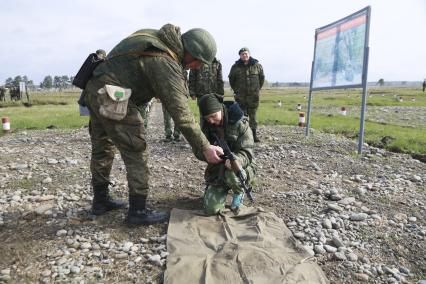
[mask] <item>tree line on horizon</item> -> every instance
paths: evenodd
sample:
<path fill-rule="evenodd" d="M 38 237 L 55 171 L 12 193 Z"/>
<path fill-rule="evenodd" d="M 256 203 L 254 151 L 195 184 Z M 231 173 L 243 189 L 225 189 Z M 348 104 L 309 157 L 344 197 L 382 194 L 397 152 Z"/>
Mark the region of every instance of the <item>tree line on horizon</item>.
<path fill-rule="evenodd" d="M 25 83 L 29 90 L 35 90 L 37 87 L 43 89 L 50 89 L 55 88 L 60 90 L 64 89 L 73 88 L 72 82 L 74 78 L 74 76 L 63 75 L 59 76 L 53 76 L 49 75 L 45 76 L 42 82 L 37 86 L 34 84 L 33 80 L 28 79 L 27 75 L 20 75 L 13 77 L 6 78 L 4 86 L 6 88 L 10 88 L 12 87 L 19 88 L 20 81 Z"/>

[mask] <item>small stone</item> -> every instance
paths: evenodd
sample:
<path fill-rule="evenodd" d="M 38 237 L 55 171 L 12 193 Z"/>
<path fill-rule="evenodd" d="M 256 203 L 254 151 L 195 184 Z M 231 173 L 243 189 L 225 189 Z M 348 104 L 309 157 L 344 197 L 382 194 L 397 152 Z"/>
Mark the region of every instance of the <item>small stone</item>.
<path fill-rule="evenodd" d="M 409 222 L 413 223 L 417 222 L 417 218 L 413 216 L 411 217 L 409 217 L 408 220 Z"/>
<path fill-rule="evenodd" d="M 80 268 L 77 266 L 71 266 L 70 268 L 70 272 L 74 274 L 79 274 L 80 272 Z"/>
<path fill-rule="evenodd" d="M 131 242 L 125 242 L 122 248 L 122 250 L 126 252 L 130 251 L 131 247 L 132 249 L 133 243 Z"/>
<path fill-rule="evenodd" d="M 58 162 L 58 160 L 51 158 L 50 157 L 47 161 L 48 164 L 57 164 Z"/>
<path fill-rule="evenodd" d="M 170 254 L 167 252 L 161 252 L 160 256 L 162 257 L 160 258 L 165 258 Z"/>
<path fill-rule="evenodd" d="M 150 256 L 148 260 L 153 263 L 159 266 L 162 266 L 163 264 L 163 262 L 161 260 L 161 256 L 156 254 L 157 255 Z"/>
<path fill-rule="evenodd" d="M 56 233 L 56 236 L 63 236 L 67 235 L 67 231 L 63 229 L 60 230 L 59 229 Z"/>
<path fill-rule="evenodd" d="M 350 261 L 356 262 L 358 260 L 358 256 L 354 253 L 350 253 L 347 255 L 347 259 Z"/>
<path fill-rule="evenodd" d="M 123 259 L 128 257 L 128 254 L 124 252 L 120 253 L 117 253 L 115 256 L 115 258 L 119 259 Z"/>
<path fill-rule="evenodd" d="M 338 201 L 342 199 L 343 198 L 342 195 L 338 194 L 334 194 L 330 196 L 330 200 L 334 201 Z"/>
<path fill-rule="evenodd" d="M 345 246 L 342 240 L 339 238 L 335 236 L 333 236 L 332 241 L 333 244 L 338 248 L 343 247 Z"/>
<path fill-rule="evenodd" d="M 314 252 L 317 254 L 324 254 L 326 251 L 323 246 L 324 245 L 315 245 L 314 248 Z"/>
<path fill-rule="evenodd" d="M 47 277 L 51 275 L 52 271 L 51 273 L 51 270 L 47 269 L 45 270 L 40 274 L 44 277 Z"/>
<path fill-rule="evenodd" d="M 17 195 L 13 195 L 15 196 L 12 196 L 12 201 L 18 202 L 21 201 L 21 196 Z"/>
<path fill-rule="evenodd" d="M 344 253 L 340 252 L 335 252 L 334 256 L 336 260 L 346 261 L 345 260 L 347 259 Z"/>
<path fill-rule="evenodd" d="M 48 177 L 46 177 L 46 178 L 42 180 L 43 185 L 44 184 L 48 184 L 52 182 L 52 178 Z"/>
<path fill-rule="evenodd" d="M 328 203 L 327 205 L 328 209 L 333 210 L 331 211 L 341 212 L 343 211 L 343 207 L 342 209 L 338 204 L 334 203 Z"/>
<path fill-rule="evenodd" d="M 365 282 L 368 281 L 369 277 L 367 274 L 363 273 L 355 273 L 355 276 L 357 280 Z"/>
<path fill-rule="evenodd" d="M 401 266 L 400 268 L 399 266 L 399 271 L 404 274 L 407 274 L 407 276 L 410 272 L 410 270 L 405 267 Z"/>
<path fill-rule="evenodd" d="M 295 238 L 299 239 L 303 239 L 302 240 L 305 238 L 305 234 L 302 232 L 297 232 L 294 234 Z"/>
<path fill-rule="evenodd" d="M 40 215 L 47 214 L 45 213 L 49 211 L 53 208 L 53 204 L 45 204 L 38 206 L 34 211 L 36 214 Z"/>
<path fill-rule="evenodd" d="M 12 279 L 10 275 L 0 275 L 0 281 L 4 281 L 7 282 L 11 280 Z"/>
<path fill-rule="evenodd" d="M 332 228 L 332 224 L 331 220 L 327 218 L 328 219 L 324 219 L 322 222 L 322 227 L 326 229 L 330 229 Z"/>
<path fill-rule="evenodd" d="M 149 239 L 144 238 L 140 238 L 140 241 L 143 243 L 148 243 L 149 241 Z"/>
<path fill-rule="evenodd" d="M 0 271 L 1 274 L 4 275 L 10 275 L 11 270 L 9 269 L 4 269 Z"/>
<path fill-rule="evenodd" d="M 334 253 L 337 252 L 337 248 L 329 245 L 325 245 L 323 246 L 326 251 L 330 253 Z"/>
<path fill-rule="evenodd" d="M 402 221 L 407 219 L 407 215 L 403 213 L 398 213 L 394 215 L 394 219 L 398 221 Z"/>
<path fill-rule="evenodd" d="M 81 249 L 90 249 L 92 247 L 91 243 L 87 242 L 85 242 L 80 245 Z"/>
<path fill-rule="evenodd" d="M 352 221 L 362 221 L 364 220 L 369 216 L 365 213 L 354 213 L 350 215 L 349 219 Z"/>
<path fill-rule="evenodd" d="M 39 202 L 51 200 L 55 198 L 55 196 L 53 195 L 43 195 L 45 196 L 40 196 L 35 198 L 35 200 Z"/>

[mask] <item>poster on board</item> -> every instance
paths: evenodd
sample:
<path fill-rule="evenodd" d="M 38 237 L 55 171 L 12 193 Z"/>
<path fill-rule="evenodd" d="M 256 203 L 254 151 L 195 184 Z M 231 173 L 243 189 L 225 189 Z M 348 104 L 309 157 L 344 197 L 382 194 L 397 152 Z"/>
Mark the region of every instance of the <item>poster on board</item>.
<path fill-rule="evenodd" d="M 312 79 L 312 90 L 319 89 L 323 89 L 349 87 L 362 87 L 362 82 L 364 66 L 364 55 L 368 33 L 369 17 L 369 12 L 370 6 L 366 8 L 333 23 L 318 29 L 315 32 L 315 44 L 314 59 Z"/>

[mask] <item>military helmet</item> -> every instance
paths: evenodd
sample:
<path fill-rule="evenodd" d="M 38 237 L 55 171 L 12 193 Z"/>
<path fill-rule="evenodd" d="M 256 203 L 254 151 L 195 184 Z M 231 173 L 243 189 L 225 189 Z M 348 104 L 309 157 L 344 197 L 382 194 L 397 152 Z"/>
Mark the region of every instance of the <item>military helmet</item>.
<path fill-rule="evenodd" d="M 208 64 L 212 62 L 216 55 L 217 50 L 216 43 L 212 35 L 207 31 L 203 29 L 199 28 L 194 28 L 182 34 L 182 39 L 184 47 L 193 57 L 202 61 Z"/>

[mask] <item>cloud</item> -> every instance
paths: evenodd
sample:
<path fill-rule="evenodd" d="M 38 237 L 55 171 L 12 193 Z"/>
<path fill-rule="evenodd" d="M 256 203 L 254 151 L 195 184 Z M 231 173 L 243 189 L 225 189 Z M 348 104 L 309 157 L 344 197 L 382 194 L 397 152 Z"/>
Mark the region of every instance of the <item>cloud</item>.
<path fill-rule="evenodd" d="M 323 26 L 354 12 L 368 5 L 372 5 L 372 18 L 370 40 L 370 49 L 369 80 L 374 81 L 383 78 L 387 80 L 416 80 L 425 77 L 423 65 L 426 61 L 424 29 L 426 25 L 426 3 L 421 0 L 413 0 L 408 2 L 375 0 L 345 1 L 332 0 L 318 1 L 311 0 L 291 1 L 262 1 L 248 0 L 243 2 L 218 0 L 205 2 L 189 0 L 183 2 L 173 1 L 136 0 L 108 1 L 93 0 L 57 1 L 3 0 L 0 17 L 5 25 L 0 25 L 0 33 L 3 39 L 0 46 L 0 84 L 8 77 L 19 75 L 26 75 L 38 83 L 47 75 L 74 75 L 89 53 L 99 48 L 109 51 L 123 38 L 141 28 L 159 28 L 167 22 L 180 26 L 183 32 L 191 28 L 198 27 L 206 28 L 215 36 L 218 46 L 218 56 L 223 65 L 225 79 L 231 66 L 238 57 L 237 51 L 243 46 L 248 46 L 252 50 L 252 55 L 263 64 L 268 81 L 309 81 L 314 42 L 314 32 L 316 28 Z"/>

